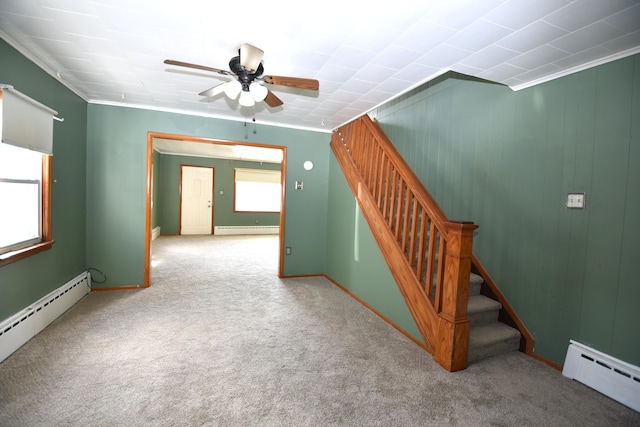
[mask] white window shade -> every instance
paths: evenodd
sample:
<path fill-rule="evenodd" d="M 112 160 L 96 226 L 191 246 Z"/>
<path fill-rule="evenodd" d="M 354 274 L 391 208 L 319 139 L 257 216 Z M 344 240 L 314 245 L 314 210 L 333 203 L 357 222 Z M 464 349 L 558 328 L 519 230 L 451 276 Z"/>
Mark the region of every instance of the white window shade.
<path fill-rule="evenodd" d="M 9 144 L 47 154 L 52 154 L 53 136 L 53 117 L 58 113 L 51 109 L 8 86 L 0 86 L 0 107 L 2 120 L 0 124 L 0 130 L 3 143 Z"/>
<path fill-rule="evenodd" d="M 267 170 L 251 169 L 247 169 L 235 168 L 236 175 L 235 177 L 236 181 L 280 184 L 281 182 L 281 171 L 277 170 Z"/>

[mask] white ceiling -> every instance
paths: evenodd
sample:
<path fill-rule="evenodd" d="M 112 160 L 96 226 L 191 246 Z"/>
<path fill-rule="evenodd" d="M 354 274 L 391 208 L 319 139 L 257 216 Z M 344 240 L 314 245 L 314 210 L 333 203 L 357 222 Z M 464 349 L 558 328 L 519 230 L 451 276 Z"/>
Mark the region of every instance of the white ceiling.
<path fill-rule="evenodd" d="M 291 0 L 226 2 L 206 0 L 165 1 L 161 0 L 1 0 L 0 5 L 0 36 L 88 102 L 138 107 L 239 120 L 324 131 L 328 132 L 402 93 L 449 70 L 501 83 L 517 90 L 608 61 L 640 52 L 640 0 L 400 0 L 384 3 L 327 0 L 310 4 Z M 247 109 L 221 95 L 206 100 L 197 94 L 228 79 L 221 75 L 165 65 L 163 60 L 171 59 L 225 69 L 244 41 L 263 49 L 265 74 L 318 79 L 321 85 L 318 92 L 269 86 L 285 105 L 273 109 L 262 103 Z"/>

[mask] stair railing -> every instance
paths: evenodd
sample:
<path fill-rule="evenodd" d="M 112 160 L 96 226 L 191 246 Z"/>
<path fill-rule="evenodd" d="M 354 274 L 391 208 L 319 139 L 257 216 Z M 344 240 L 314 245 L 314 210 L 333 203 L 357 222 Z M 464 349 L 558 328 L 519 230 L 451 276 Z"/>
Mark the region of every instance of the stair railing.
<path fill-rule="evenodd" d="M 427 350 L 433 354 L 436 362 L 451 372 L 466 368 L 470 326 L 467 310 L 472 251 L 473 232 L 478 226 L 469 222 L 455 222 L 448 219 L 377 123 L 365 115 L 333 131 L 331 146 L 391 271 L 423 338 Z"/>

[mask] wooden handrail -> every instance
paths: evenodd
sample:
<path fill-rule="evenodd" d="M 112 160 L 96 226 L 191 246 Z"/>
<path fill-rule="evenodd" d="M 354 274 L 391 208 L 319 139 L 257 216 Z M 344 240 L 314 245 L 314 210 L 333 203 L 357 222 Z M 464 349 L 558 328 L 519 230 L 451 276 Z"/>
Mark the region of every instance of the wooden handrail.
<path fill-rule="evenodd" d="M 434 354 L 435 360 L 450 372 L 466 368 L 469 336 L 469 321 L 467 313 L 473 232 L 478 226 L 472 223 L 449 221 L 437 204 L 377 123 L 366 115 L 337 129 L 332 136 L 331 147 L 357 199 L 413 317 L 429 351 Z"/>

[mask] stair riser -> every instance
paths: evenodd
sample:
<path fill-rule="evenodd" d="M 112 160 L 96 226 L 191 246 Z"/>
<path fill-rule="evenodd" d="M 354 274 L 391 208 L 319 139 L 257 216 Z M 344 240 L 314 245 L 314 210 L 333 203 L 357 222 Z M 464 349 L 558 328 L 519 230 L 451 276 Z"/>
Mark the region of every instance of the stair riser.
<path fill-rule="evenodd" d="M 490 311 L 474 313 L 469 313 L 468 315 L 472 327 L 475 326 L 490 324 L 498 321 L 499 312 L 497 310 L 493 311 Z"/>
<path fill-rule="evenodd" d="M 468 363 L 479 360 L 513 351 L 517 351 L 519 348 L 520 337 L 515 337 L 507 340 L 491 343 L 493 344 L 482 346 L 470 347 L 468 355 Z"/>

